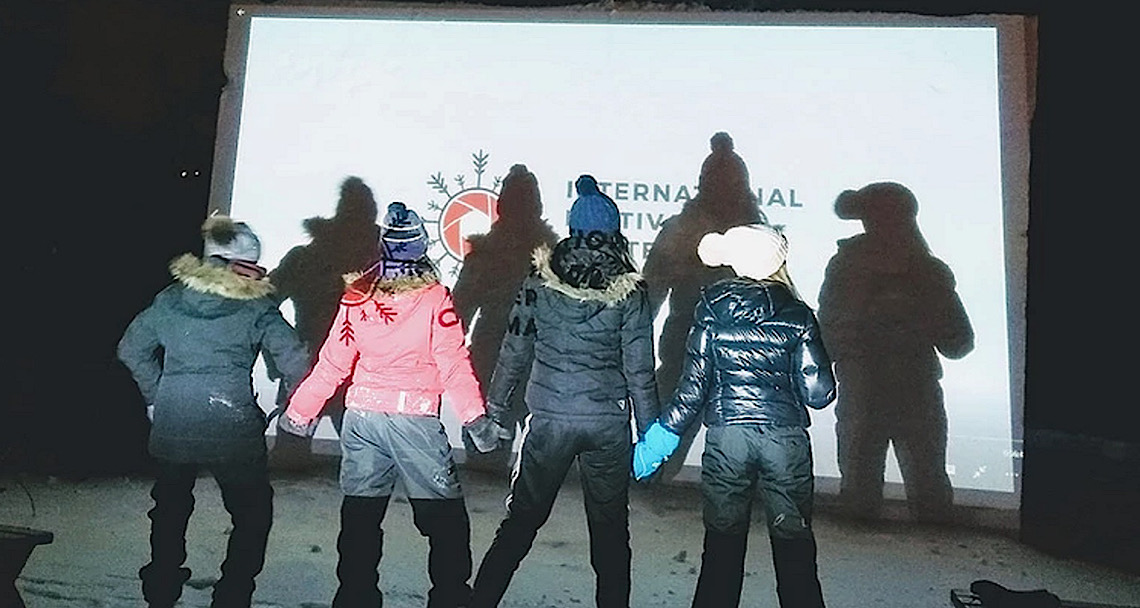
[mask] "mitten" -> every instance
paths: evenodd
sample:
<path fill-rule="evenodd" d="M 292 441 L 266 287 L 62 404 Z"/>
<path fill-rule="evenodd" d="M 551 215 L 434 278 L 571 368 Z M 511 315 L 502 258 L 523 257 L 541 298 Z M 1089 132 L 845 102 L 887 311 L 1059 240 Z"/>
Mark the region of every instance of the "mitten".
<path fill-rule="evenodd" d="M 499 445 L 500 439 L 509 432 L 490 418 L 484 415 L 481 415 L 464 426 L 476 449 L 482 453 L 487 453 L 495 450 Z"/>
<path fill-rule="evenodd" d="M 290 418 L 287 412 L 282 412 L 277 418 L 277 426 L 280 431 L 303 438 L 309 438 L 314 434 L 318 424 L 318 419 L 314 419 L 307 423 L 300 423 Z"/>
<path fill-rule="evenodd" d="M 486 415 L 499 427 L 499 438 L 502 442 L 511 443 L 515 437 L 515 424 L 511 421 L 511 417 L 507 408 L 493 406 L 488 403 Z"/>
<path fill-rule="evenodd" d="M 633 475 L 636 480 L 642 480 L 652 475 L 672 454 L 680 444 L 680 436 L 665 428 L 659 422 L 655 421 L 646 432 L 643 438 L 635 444 L 633 459 Z"/>

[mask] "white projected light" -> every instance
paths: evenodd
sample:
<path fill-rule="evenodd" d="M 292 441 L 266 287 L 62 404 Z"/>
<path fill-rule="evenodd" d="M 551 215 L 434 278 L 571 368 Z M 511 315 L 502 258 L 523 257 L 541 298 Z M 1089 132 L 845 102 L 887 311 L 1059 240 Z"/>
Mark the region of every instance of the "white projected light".
<path fill-rule="evenodd" d="M 490 229 L 499 182 L 513 164 L 522 163 L 538 177 L 546 219 L 563 235 L 577 175 L 594 174 L 623 212 L 623 231 L 642 262 L 663 222 L 696 194 L 698 175 L 714 132 L 728 132 L 747 166 L 762 212 L 790 238 L 789 270 L 806 302 L 816 307 L 825 270 L 840 240 L 863 231 L 860 222 L 837 218 L 833 203 L 840 192 L 887 180 L 904 185 L 918 198 L 918 223 L 932 253 L 948 265 L 976 335 L 976 348 L 961 360 L 942 360 L 951 480 L 956 489 L 1014 496 L 1018 490 L 1024 327 L 1024 224 L 1027 160 L 1010 155 L 1028 144 L 1022 43 L 1015 18 L 895 19 L 877 25 L 866 15 L 775 21 L 758 14 L 673 13 L 416 9 L 314 9 L 250 5 L 232 8 L 227 70 L 230 80 L 222 101 L 211 208 L 228 211 L 257 228 L 263 243 L 263 264 L 272 269 L 291 247 L 306 242 L 302 219 L 333 214 L 340 182 L 349 175 L 362 177 L 381 205 L 402 200 L 426 220 L 445 283 L 453 283 L 462 263 L 464 238 Z M 811 414 L 816 474 L 837 478 L 834 406 Z M 267 410 L 275 390 L 265 377 L 258 388 Z M 700 436 L 685 462 L 700 466 Z M 900 481 L 892 458 L 887 481 Z M 448 430 L 458 428 L 444 408 Z"/>

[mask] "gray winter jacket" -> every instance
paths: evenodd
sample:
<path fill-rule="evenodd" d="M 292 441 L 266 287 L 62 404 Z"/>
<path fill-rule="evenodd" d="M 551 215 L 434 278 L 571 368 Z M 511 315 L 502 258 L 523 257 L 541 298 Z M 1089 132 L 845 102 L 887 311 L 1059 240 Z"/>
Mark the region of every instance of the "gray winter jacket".
<path fill-rule="evenodd" d="M 135 378 L 146 404 L 155 406 L 148 448 L 155 457 L 170 461 L 206 463 L 255 458 L 265 453 L 265 416 L 253 392 L 251 370 L 262 348 L 271 355 L 286 384 L 292 388 L 308 373 L 309 357 L 306 349 L 270 297 L 273 287 L 266 279 L 257 280 L 240 276 L 227 269 L 187 254 L 171 261 L 170 269 L 176 281 L 159 293 L 151 305 L 134 318 L 118 344 L 118 356 Z"/>
<path fill-rule="evenodd" d="M 573 236 L 554 248 L 538 247 L 533 256 L 534 271 L 524 281 L 509 317 L 508 327 L 487 392 L 488 413 L 493 419 L 505 412 L 511 395 L 531 370 L 524 397 L 532 415 L 566 419 L 612 417 L 616 423 L 628 424 L 632 412 L 639 430 L 644 431 L 655 418 L 659 408 L 654 373 L 652 322 L 645 285 L 630 263 L 610 252 L 572 243 Z"/>
<path fill-rule="evenodd" d="M 758 281 L 747 278 L 732 278 L 719 281 L 703 289 L 694 314 L 694 323 L 688 337 L 686 356 L 680 380 L 669 407 L 661 416 L 663 426 L 680 435 L 703 411 L 706 427 L 752 423 L 807 427 L 811 421 L 804 406 L 819 410 L 832 402 L 837 392 L 831 362 L 820 338 L 818 323 L 812 310 L 780 283 L 768 280 Z"/>

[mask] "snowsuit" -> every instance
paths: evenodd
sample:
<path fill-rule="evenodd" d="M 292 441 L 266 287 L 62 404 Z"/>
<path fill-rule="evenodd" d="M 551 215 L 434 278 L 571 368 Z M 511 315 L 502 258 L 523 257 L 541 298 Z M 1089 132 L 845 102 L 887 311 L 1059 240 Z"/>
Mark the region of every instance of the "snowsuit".
<path fill-rule="evenodd" d="M 507 503 L 507 512 L 477 573 L 471 607 L 497 606 L 542 525 L 547 521 L 559 489 L 571 466 L 577 461 L 582 482 L 590 542 L 591 563 L 597 578 L 595 601 L 600 608 L 629 606 L 631 549 L 629 544 L 628 495 L 632 457 L 631 412 L 640 431 L 655 419 L 658 406 L 654 375 L 652 323 L 643 281 L 613 244 L 601 244 L 584 237 L 569 237 L 553 248 L 539 247 L 533 255 L 534 269 L 519 291 L 487 396 L 490 417 L 507 414 L 511 395 L 529 371 L 525 397 L 529 412 Z"/>
<path fill-rule="evenodd" d="M 151 606 L 172 606 L 180 596 L 182 583 L 190 576 L 185 567 L 185 530 L 194 505 L 193 488 L 200 468 L 214 475 L 233 524 L 221 577 L 214 589 L 214 606 L 249 606 L 256 576 L 263 567 L 267 539 L 272 522 L 272 491 L 266 470 L 265 417 L 252 390 L 251 369 L 262 349 L 273 356 L 287 388 L 296 385 L 308 370 L 308 353 L 270 296 L 273 289 L 267 280 L 242 277 L 221 266 L 186 253 L 169 265 L 176 281 L 157 295 L 152 304 L 133 319 L 118 344 L 118 356 L 131 372 L 147 405 L 154 408 L 148 450 L 157 459 L 158 471 L 152 494 L 151 560 L 140 572 L 144 596 Z"/>
<path fill-rule="evenodd" d="M 429 541 L 430 608 L 463 606 L 468 599 L 471 568 L 469 519 L 445 430 L 439 419 L 440 398 L 444 392 L 464 425 L 484 414 L 483 400 L 464 342 L 464 332 L 447 288 L 432 274 L 375 281 L 367 276 L 347 277 L 350 283 L 312 372 L 294 392 L 285 415 L 302 427 L 314 420 L 338 387 L 351 377 L 341 435 L 342 458 L 339 481 L 343 492 L 337 573 L 340 582 L 333 607 L 377 606 L 382 602 L 377 570 L 382 551 L 382 521 L 397 481 L 402 482 L 413 510 L 415 526 Z"/>
<path fill-rule="evenodd" d="M 758 481 L 764 504 L 781 608 L 822 608 L 823 600 L 816 569 L 816 545 L 811 527 L 814 481 L 807 406 L 819 410 L 835 398 L 835 381 L 813 312 L 780 282 L 741 277 L 721 280 L 703 289 L 697 305 L 680 382 L 670 405 L 661 415 L 660 424 L 679 436 L 701 414 L 708 432 L 701 467 L 705 533 L 701 571 L 692 605 L 696 608 L 725 608 L 739 605 L 752 503 Z"/>

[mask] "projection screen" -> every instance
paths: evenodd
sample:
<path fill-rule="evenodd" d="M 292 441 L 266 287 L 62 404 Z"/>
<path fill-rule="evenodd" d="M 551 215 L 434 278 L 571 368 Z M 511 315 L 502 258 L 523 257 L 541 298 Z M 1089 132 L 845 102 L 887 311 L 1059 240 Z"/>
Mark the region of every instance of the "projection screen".
<path fill-rule="evenodd" d="M 918 227 L 932 254 L 949 268 L 976 338 L 974 350 L 958 360 L 940 359 L 946 416 L 947 468 L 959 504 L 1018 504 L 1024 362 L 1028 148 L 1034 60 L 1027 51 L 1027 19 L 1016 16 L 931 17 L 912 15 L 714 12 L 707 10 L 506 9 L 471 6 L 398 5 L 369 8 L 326 5 L 232 5 L 225 66 L 229 80 L 221 100 L 210 208 L 248 221 L 263 238 L 263 265 L 272 269 L 290 248 L 308 241 L 303 219 L 332 216 L 342 180 L 356 175 L 371 189 L 380 207 L 401 200 L 424 216 L 433 237 L 432 254 L 449 286 L 461 272 L 465 237 L 488 231 L 501 179 L 513 164 L 523 163 L 538 179 L 545 219 L 563 236 L 576 176 L 592 173 L 617 203 L 636 259 L 643 263 L 662 224 L 697 194 L 698 175 L 714 133 L 727 132 L 747 166 L 758 206 L 771 223 L 781 225 L 791 244 L 788 269 L 805 301 L 817 308 L 826 269 L 840 241 L 864 231 L 860 221 L 839 219 L 834 206 L 839 193 L 880 182 L 899 183 L 915 195 Z M 834 407 L 811 413 L 816 471 L 824 491 L 838 477 Z M 271 410 L 276 389 L 260 367 L 255 381 L 264 410 Z M 888 491 L 898 492 L 900 473 L 893 453 L 887 463 Z M 462 446 L 445 398 L 443 421 L 455 446 Z M 685 464 L 700 467 L 701 434 L 685 456 Z M 317 438 L 336 440 L 326 420 Z M 656 317 L 660 332 L 667 308 Z"/>

